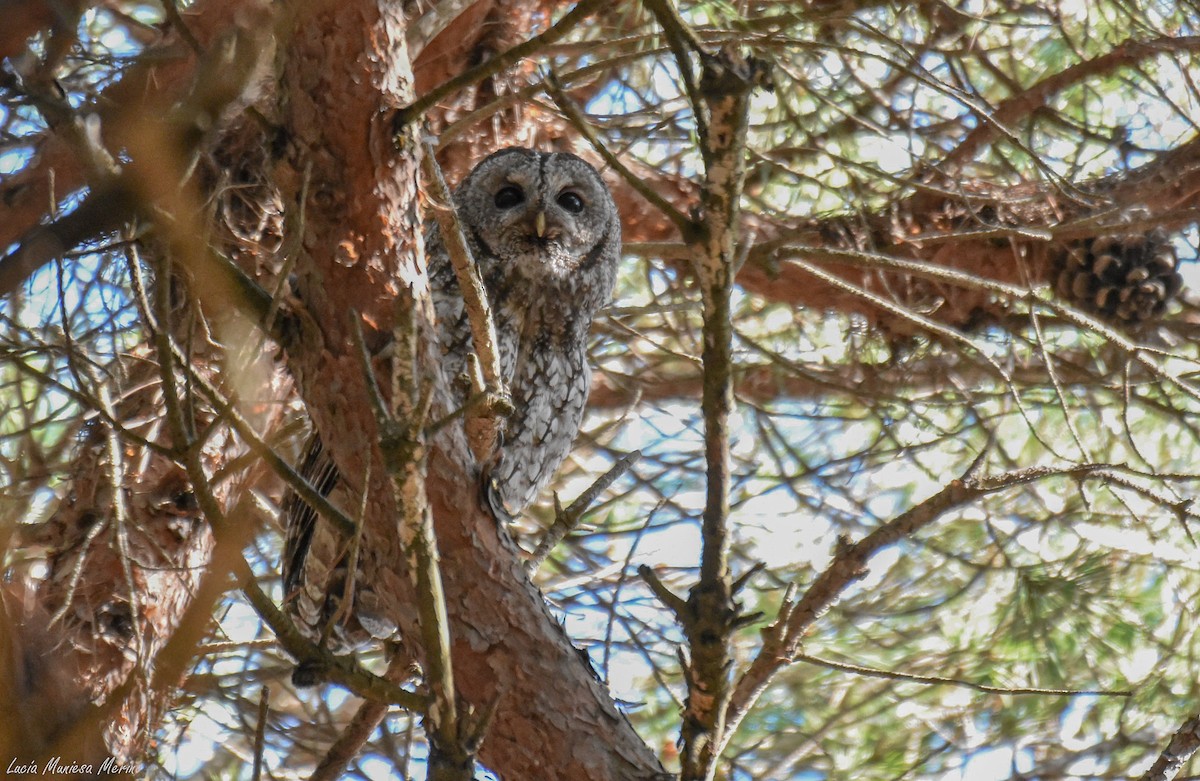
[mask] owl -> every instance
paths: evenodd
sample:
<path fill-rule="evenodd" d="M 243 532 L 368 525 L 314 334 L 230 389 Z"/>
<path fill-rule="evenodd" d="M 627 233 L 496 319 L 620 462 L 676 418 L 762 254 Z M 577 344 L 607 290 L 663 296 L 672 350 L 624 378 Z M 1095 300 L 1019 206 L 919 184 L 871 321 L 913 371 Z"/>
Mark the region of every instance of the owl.
<path fill-rule="evenodd" d="M 578 156 L 508 147 L 482 160 L 458 186 L 453 197 L 467 241 L 490 302 L 497 336 L 500 368 L 513 402 L 495 453 L 481 474 L 483 494 L 496 517 L 508 521 L 535 500 L 566 456 L 579 429 L 591 383 L 585 345 L 594 315 L 611 297 L 621 249 L 620 223 L 612 195 L 596 170 Z M 348 542 L 293 493 L 284 502 L 286 537 L 283 572 L 287 606 L 301 629 L 314 638 L 327 636 L 336 651 L 363 644 L 369 636 L 389 637 L 395 629 L 361 571 L 347 589 Z M 437 223 L 426 226 L 428 268 L 443 370 L 450 382 L 452 406 L 463 405 L 470 389 L 465 376 L 473 339 L 458 282 Z M 340 477 L 315 435 L 310 441 L 300 472 L 323 494 L 338 492 Z"/>

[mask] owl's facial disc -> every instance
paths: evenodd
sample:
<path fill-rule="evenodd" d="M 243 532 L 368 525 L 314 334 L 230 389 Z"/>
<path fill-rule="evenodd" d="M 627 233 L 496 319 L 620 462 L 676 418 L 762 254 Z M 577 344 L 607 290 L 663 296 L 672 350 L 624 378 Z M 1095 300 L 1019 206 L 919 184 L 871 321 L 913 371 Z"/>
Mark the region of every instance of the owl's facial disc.
<path fill-rule="evenodd" d="M 607 188 L 591 166 L 570 154 L 545 154 L 519 148 L 498 152 L 476 168 L 459 192 L 460 213 L 469 215 L 477 238 L 493 256 L 515 266 L 522 277 L 532 282 L 553 282 L 570 278 L 609 234 L 615 208 Z"/>
<path fill-rule="evenodd" d="M 524 189 L 514 184 L 505 184 L 496 193 L 493 202 L 502 215 L 502 235 L 505 243 L 517 249 L 518 265 L 525 276 L 532 280 L 563 277 L 576 269 L 589 248 L 585 243 L 592 232 L 581 223 L 587 208 L 583 196 L 574 188 L 567 188 L 549 198 L 542 196 L 531 197 L 526 195 Z"/>

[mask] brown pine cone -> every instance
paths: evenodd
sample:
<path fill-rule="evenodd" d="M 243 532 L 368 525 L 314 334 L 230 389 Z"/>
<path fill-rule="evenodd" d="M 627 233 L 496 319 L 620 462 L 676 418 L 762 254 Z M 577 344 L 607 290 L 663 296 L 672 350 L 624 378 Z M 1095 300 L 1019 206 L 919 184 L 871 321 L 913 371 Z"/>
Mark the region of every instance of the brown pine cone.
<path fill-rule="evenodd" d="M 1080 308 L 1109 320 L 1131 324 L 1140 324 L 1159 317 L 1182 287 L 1182 280 L 1176 269 L 1178 260 L 1165 232 L 1159 228 L 1146 233 L 1123 235 L 1105 235 L 1083 239 L 1070 244 L 1059 257 L 1056 284 L 1057 292 Z"/>

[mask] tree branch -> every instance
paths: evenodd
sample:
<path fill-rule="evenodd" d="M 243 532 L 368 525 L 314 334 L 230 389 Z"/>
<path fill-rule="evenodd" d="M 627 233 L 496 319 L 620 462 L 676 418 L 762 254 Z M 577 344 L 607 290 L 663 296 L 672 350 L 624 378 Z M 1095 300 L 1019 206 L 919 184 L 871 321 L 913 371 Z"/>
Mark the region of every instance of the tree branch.
<path fill-rule="evenodd" d="M 744 178 L 750 95 L 754 88 L 771 85 L 765 64 L 724 49 L 714 56 L 701 51 L 702 75 L 693 111 L 704 116 L 706 133 L 700 140 L 705 173 L 698 218 L 690 235 L 686 235 L 703 302 L 703 390 L 701 408 L 705 424 L 706 498 L 701 524 L 702 542 L 699 580 L 691 590 L 686 608 L 678 617 L 689 640 L 690 657 L 685 674 L 688 690 L 681 733 L 683 781 L 710 781 L 715 777 L 720 746 L 725 738 L 725 720 L 732 664 L 732 636 L 739 622 L 740 608 L 735 601 L 729 566 L 730 417 L 734 409 L 731 298 L 738 259 L 737 249 Z M 670 26 L 667 37 L 679 40 L 684 33 Z M 670 4 L 660 5 L 661 14 L 673 20 Z"/>
<path fill-rule="evenodd" d="M 1166 53 L 1183 53 L 1200 51 L 1200 36 L 1171 37 L 1167 36 L 1145 41 L 1128 38 L 1105 54 L 1080 62 L 1050 75 L 1002 103 L 989 114 L 981 114 L 977 126 L 938 164 L 948 176 L 975 156 L 980 149 L 994 141 L 998 136 L 1010 134 L 1007 128 L 1045 106 L 1054 96 L 1086 79 L 1108 74 L 1122 67 L 1133 65 L 1145 59 L 1159 56 Z"/>
<path fill-rule="evenodd" d="M 788 591 L 774 623 L 762 629 L 763 643 L 759 653 L 739 678 L 729 701 L 727 719 L 727 737 L 733 733 L 777 673 L 800 656 L 803 638 L 809 629 L 847 588 L 867 575 L 867 564 L 875 553 L 931 525 L 948 512 L 992 493 L 1050 477 L 1103 478 L 1115 467 L 1107 464 L 1091 464 L 1061 468 L 1035 468 L 1010 472 L 994 476 L 975 476 L 984 461 L 985 449 L 959 479 L 954 480 L 937 493 L 890 520 L 854 544 L 844 537 L 838 539 L 833 560 L 798 600 Z"/>
<path fill-rule="evenodd" d="M 1141 777 L 1141 781 L 1171 781 L 1183 766 L 1200 748 L 1200 716 L 1193 716 L 1183 723 L 1156 761 Z"/>
<path fill-rule="evenodd" d="M 585 19 L 605 5 L 610 0 L 582 0 L 555 24 L 543 32 L 444 82 L 437 87 L 396 112 L 394 119 L 394 127 L 396 131 L 411 123 L 448 96 L 452 95 L 466 87 L 499 73 L 524 58 L 558 41 Z"/>

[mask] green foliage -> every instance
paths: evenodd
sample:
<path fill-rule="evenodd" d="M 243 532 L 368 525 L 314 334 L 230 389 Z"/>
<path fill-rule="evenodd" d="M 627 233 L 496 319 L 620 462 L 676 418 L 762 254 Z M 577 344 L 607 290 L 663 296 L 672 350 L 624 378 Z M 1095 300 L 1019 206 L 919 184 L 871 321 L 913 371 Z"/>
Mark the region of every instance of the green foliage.
<path fill-rule="evenodd" d="M 1150 331 L 1123 335 L 1064 316 L 1042 289 L 1019 298 L 987 294 L 987 322 L 936 327 L 957 296 L 985 291 L 992 272 L 964 257 L 945 261 L 969 276 L 920 300 L 901 295 L 882 261 L 861 278 L 901 311 L 882 318 L 865 304 L 848 312 L 775 283 L 783 266 L 806 252 L 751 254 L 767 240 L 875 251 L 883 214 L 914 242 L 944 215 L 904 212 L 919 195 L 963 204 L 972 192 L 1037 191 L 1049 202 L 1104 206 L 1102 193 L 1078 191 L 1083 183 L 1122 175 L 1194 140 L 1199 118 L 1195 46 L 1171 42 L 1196 35 L 1196 9 L 1186 3 L 782 3 L 680 2 L 681 14 L 707 46 L 742 47 L 773 67 L 774 91 L 754 96 L 747 158 L 745 270 L 767 280 L 735 292 L 737 402 L 731 523 L 735 575 L 765 563 L 740 599 L 764 617 L 737 636 L 738 675 L 755 656 L 789 586 L 803 593 L 829 564 L 841 535 L 857 541 L 965 474 L 978 457 L 982 474 L 997 475 L 1038 467 L 1109 463 L 1108 472 L 1021 482 L 948 514 L 881 552 L 805 637 L 804 655 L 775 679 L 729 744 L 722 773 L 737 781 L 924 778 L 1123 777 L 1139 774 L 1196 705 L 1197 518 L 1191 502 L 1200 476 L 1195 309 L 1187 298 Z M 705 475 L 699 403 L 701 306 L 679 249 L 632 236 L 614 305 L 598 325 L 591 356 L 607 401 L 598 404 L 555 489 L 571 499 L 627 450 L 644 456 L 537 575 L 537 583 L 649 742 L 668 758 L 680 723 L 679 629 L 634 573 L 645 563 L 682 595 L 695 579 Z M 48 268 L 0 310 L 0 511 L 4 534 L 46 513 L 52 492 L 61 496 L 81 423 L 98 408 L 94 393 L 143 337 L 123 257 L 92 253 L 67 259 L 61 291 Z M 279 779 L 317 762 L 355 706 L 346 696 L 295 692 L 281 682 L 289 664 L 247 606 L 229 598 L 187 696 L 161 733 L 159 777 L 245 779 L 257 703 L 242 684 L 276 679 L 267 764 Z M 685 83 L 649 14 L 619 8 L 538 62 L 602 80 L 578 83 L 605 146 L 664 187 L 687 190 L 702 167 Z M 90 95 L 114 79 L 138 51 L 133 20 L 88 10 L 62 79 L 70 96 Z M 27 155 L 45 122 L 7 86 L 1 86 L 7 155 Z M 412 757 L 412 725 L 393 718 L 352 772 L 368 778 L 370 762 Z M 1186 261 L 1195 258 L 1194 203 L 1191 211 L 1114 216 L 1168 224 Z M 250 558 L 277 600 L 278 529 L 267 528 L 257 538 Z M 994 127 L 1002 108 L 1071 68 L 1080 73 Z M 530 549 L 553 514 L 547 500 L 512 531 Z M 1115 46 L 1161 42 L 1120 68 L 1097 65 Z M 953 167 L 946 162 L 977 129 L 991 127 L 995 136 Z M 961 230 L 996 226 L 963 206 Z M 209 761 L 189 764 L 173 752 L 208 747 Z M 1002 224 L 1001 244 L 1026 240 L 1020 225 Z M 999 201 L 1017 212 L 1033 197 Z"/>

